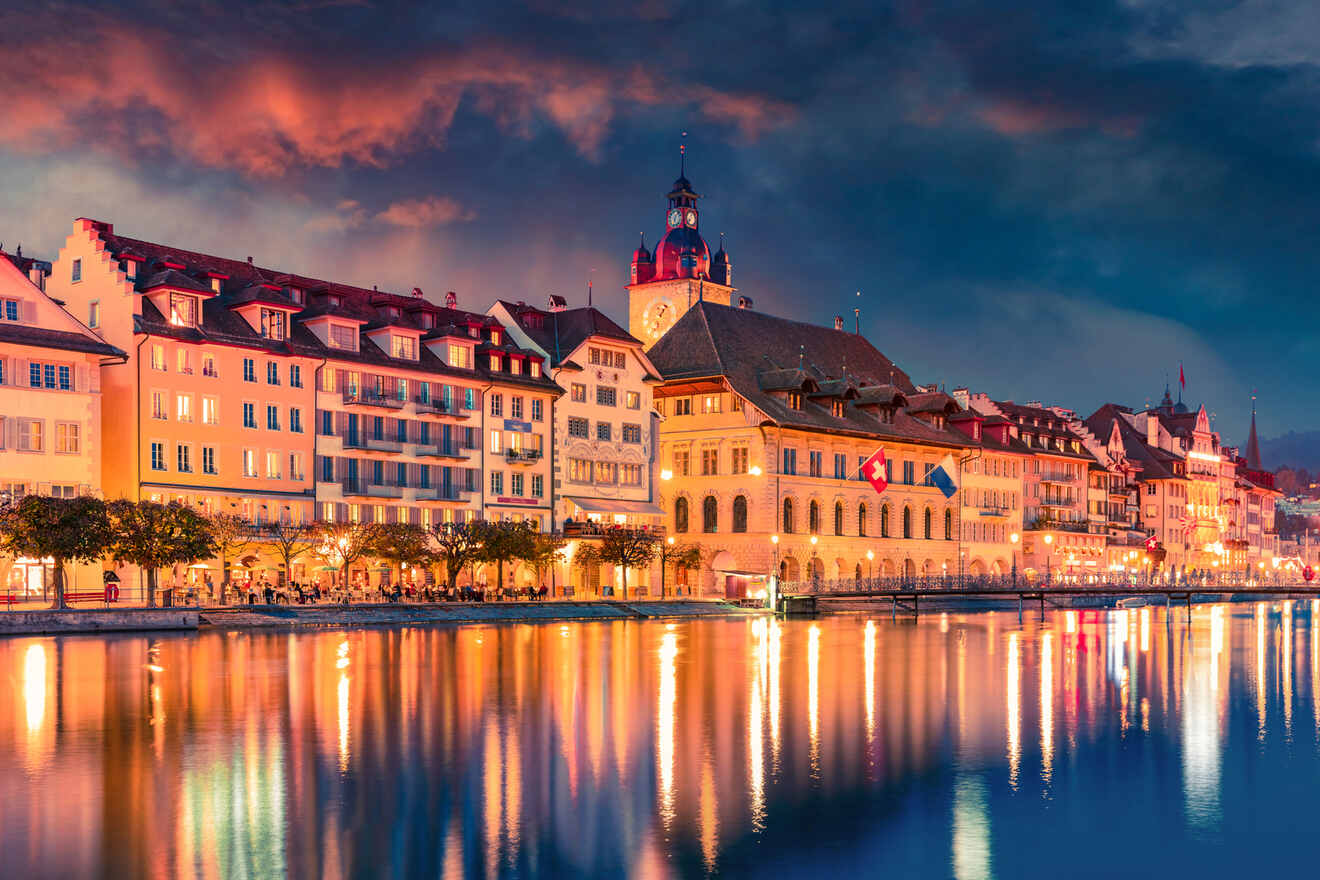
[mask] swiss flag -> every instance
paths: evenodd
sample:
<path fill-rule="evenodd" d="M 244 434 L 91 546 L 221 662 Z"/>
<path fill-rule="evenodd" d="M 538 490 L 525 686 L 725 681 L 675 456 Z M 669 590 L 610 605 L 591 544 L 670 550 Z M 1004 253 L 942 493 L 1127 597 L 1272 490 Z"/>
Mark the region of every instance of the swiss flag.
<path fill-rule="evenodd" d="M 888 483 L 886 473 L 886 459 L 882 448 L 875 451 L 862 465 L 862 474 L 871 484 L 877 493 L 882 493 L 887 489 Z"/>

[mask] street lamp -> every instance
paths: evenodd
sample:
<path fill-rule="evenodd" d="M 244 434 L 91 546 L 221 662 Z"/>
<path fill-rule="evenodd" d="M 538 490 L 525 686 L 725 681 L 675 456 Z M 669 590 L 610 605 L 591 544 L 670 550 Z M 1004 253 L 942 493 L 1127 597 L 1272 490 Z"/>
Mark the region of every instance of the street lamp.
<path fill-rule="evenodd" d="M 760 476 L 762 473 L 762 468 L 758 465 L 752 465 L 749 469 L 749 474 L 752 476 Z"/>
<path fill-rule="evenodd" d="M 866 556 L 868 560 L 868 582 L 873 581 L 873 564 L 874 554 L 873 550 L 867 549 Z"/>
<path fill-rule="evenodd" d="M 1052 568 L 1051 551 L 1050 546 L 1053 542 L 1053 536 L 1047 533 L 1043 539 L 1046 549 L 1047 575 L 1046 584 L 1049 585 L 1052 579 Z"/>
<path fill-rule="evenodd" d="M 1017 584 L 1017 570 L 1016 553 L 1017 545 L 1020 540 L 1020 534 L 1014 531 L 1010 536 L 1012 559 L 1012 584 L 1015 588 Z"/>
<path fill-rule="evenodd" d="M 664 544 L 661 548 L 661 599 L 665 599 L 665 579 L 667 564 L 673 553 L 673 549 L 676 543 L 674 536 L 669 536 Z"/>

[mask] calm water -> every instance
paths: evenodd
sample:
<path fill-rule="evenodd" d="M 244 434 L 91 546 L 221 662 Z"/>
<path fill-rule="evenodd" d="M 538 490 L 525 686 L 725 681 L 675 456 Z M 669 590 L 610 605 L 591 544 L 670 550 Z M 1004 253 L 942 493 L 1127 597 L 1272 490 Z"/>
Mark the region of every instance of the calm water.
<path fill-rule="evenodd" d="M 1320 711 L 1314 698 L 1320 655 L 1310 602 L 1197 607 L 1188 625 L 1185 611 L 1060 612 L 1019 622 L 1016 614 L 935 615 L 892 624 L 886 615 L 799 621 L 632 622 L 112 638 L 37 638 L 0 641 L 0 872 L 6 876 L 224 877 L 511 876 L 870 875 L 952 877 L 1217 876 L 1248 870 L 1315 872 L 1311 840 L 1320 785 Z"/>

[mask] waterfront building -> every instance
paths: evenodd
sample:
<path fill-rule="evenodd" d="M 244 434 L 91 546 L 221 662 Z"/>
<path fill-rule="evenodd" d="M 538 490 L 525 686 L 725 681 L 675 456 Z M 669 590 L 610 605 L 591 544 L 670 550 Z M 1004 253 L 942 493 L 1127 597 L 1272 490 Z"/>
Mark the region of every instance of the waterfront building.
<path fill-rule="evenodd" d="M 735 597 L 755 591 L 776 568 L 784 581 L 852 582 L 864 577 L 957 575 L 960 501 L 946 499 L 929 476 L 945 454 L 960 460 L 977 445 L 948 422 L 960 409 L 948 394 L 922 389 L 860 334 L 845 332 L 839 317 L 831 329 L 698 299 L 648 353 L 665 380 L 655 391 L 660 428 L 661 506 L 668 512 L 670 529 L 681 539 L 699 541 L 706 550 L 700 582 L 705 592 Z M 889 471 L 889 488 L 880 496 L 861 475 L 861 464 L 883 446 Z"/>
<path fill-rule="evenodd" d="M 107 373 L 124 370 L 125 352 L 103 341 L 61 308 L 45 291 L 51 263 L 0 250 L 0 503 L 11 503 L 30 493 L 65 498 L 101 493 L 102 423 L 102 365 Z M 0 589 L 17 597 L 46 597 L 51 581 L 51 560 L 0 557 Z M 66 572 L 71 588 L 98 589 L 102 584 L 99 564 L 71 565 Z"/>
<path fill-rule="evenodd" d="M 657 503 L 656 462 L 659 422 L 653 404 L 652 389 L 661 378 L 644 352 L 642 343 L 594 307 L 567 309 L 561 297 L 551 297 L 548 310 L 520 302 L 496 301 L 489 313 L 503 324 L 516 344 L 535 352 L 549 364 L 550 376 L 566 393 L 554 406 L 553 435 L 553 527 L 568 541 L 555 578 L 579 595 L 597 593 L 612 584 L 616 591 L 623 590 L 623 572 L 607 564 L 574 565 L 572 561 L 579 541 L 598 541 L 605 527 L 645 530 L 664 537 L 663 511 Z M 653 593 L 652 571 L 628 572 L 629 587 Z"/>
<path fill-rule="evenodd" d="M 74 316 L 85 315 L 94 333 L 129 353 L 128 369 L 107 372 L 106 399 L 127 421 L 102 459 L 107 496 L 188 502 L 206 511 L 236 512 L 258 527 L 274 521 L 405 521 L 421 524 L 462 518 L 525 519 L 544 528 L 549 514 L 547 445 L 550 401 L 560 392 L 545 374 L 540 356 L 509 344 L 497 320 L 459 309 L 452 293 L 441 307 L 422 296 L 387 293 L 119 235 L 109 223 L 80 218 L 55 263 L 50 286 Z M 274 567 L 269 553 L 253 555 L 252 566 Z M 311 570 L 300 566 L 288 575 L 309 578 Z"/>
<path fill-rule="evenodd" d="M 1022 486 L 1030 452 L 1012 431 L 1012 424 L 1001 416 L 985 416 L 970 407 L 970 392 L 966 387 L 954 389 L 951 393 L 961 410 L 949 418 L 949 423 L 980 447 L 963 462 L 960 486 L 961 519 L 960 569 L 971 576 L 1008 575 L 1018 569 L 1023 527 Z"/>

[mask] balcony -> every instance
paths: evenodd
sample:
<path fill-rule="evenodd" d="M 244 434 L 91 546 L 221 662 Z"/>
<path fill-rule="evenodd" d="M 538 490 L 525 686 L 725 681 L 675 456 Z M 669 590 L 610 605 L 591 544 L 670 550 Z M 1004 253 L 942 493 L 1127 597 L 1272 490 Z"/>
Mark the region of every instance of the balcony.
<path fill-rule="evenodd" d="M 412 399 L 418 415 L 444 417 L 459 419 L 467 419 L 471 417 L 470 411 L 464 411 L 454 404 L 446 404 L 443 399 L 439 400 L 428 398 L 424 399 L 419 396 Z"/>
<path fill-rule="evenodd" d="M 403 448 L 402 442 L 388 439 L 367 437 L 360 434 L 354 437 L 345 436 L 342 441 L 342 445 L 345 450 L 354 450 L 375 452 L 394 455 L 401 453 Z"/>
<path fill-rule="evenodd" d="M 581 521 L 565 522 L 562 527 L 562 536 L 566 539 L 589 538 L 600 538 L 608 531 L 619 529 L 632 532 L 640 532 L 653 535 L 659 540 L 663 540 L 666 536 L 666 527 L 662 525 L 651 526 L 639 525 L 626 526 L 589 521 Z"/>
<path fill-rule="evenodd" d="M 466 460 L 473 447 L 464 447 L 451 443 L 449 444 L 415 444 L 413 454 L 419 457 L 430 457 L 460 460 Z"/>
<path fill-rule="evenodd" d="M 1042 517 L 1024 527 L 1029 531 L 1060 531 L 1076 533 L 1087 533 L 1091 531 L 1090 524 L 1086 522 L 1050 520 Z"/>
<path fill-rule="evenodd" d="M 404 407 L 405 401 L 379 394 L 375 392 L 361 391 L 356 392 L 346 391 L 343 396 L 343 402 L 345 406 L 352 406 L 371 407 L 392 410 L 398 410 Z"/>
<path fill-rule="evenodd" d="M 1011 509 L 1007 506 L 987 505 L 972 505 L 970 508 L 976 510 L 978 516 L 983 517 L 1004 517 L 1009 515 Z"/>
<path fill-rule="evenodd" d="M 507 449 L 504 454 L 507 463 L 513 465 L 528 465 L 533 464 L 542 458 L 542 452 L 538 449 Z"/>
<path fill-rule="evenodd" d="M 1072 485 L 1077 482 L 1077 478 L 1073 475 L 1065 471 L 1042 471 L 1039 475 L 1039 481 L 1042 483 L 1047 483 L 1065 485 Z"/>
<path fill-rule="evenodd" d="M 398 499 L 402 498 L 404 486 L 398 482 L 386 481 L 375 483 L 362 478 L 342 480 L 341 485 L 344 497 L 353 497 Z"/>
<path fill-rule="evenodd" d="M 417 487 L 414 494 L 415 500 L 420 501 L 459 503 L 467 503 L 468 497 L 477 490 L 464 489 L 459 487 L 430 486 L 425 488 Z"/>

